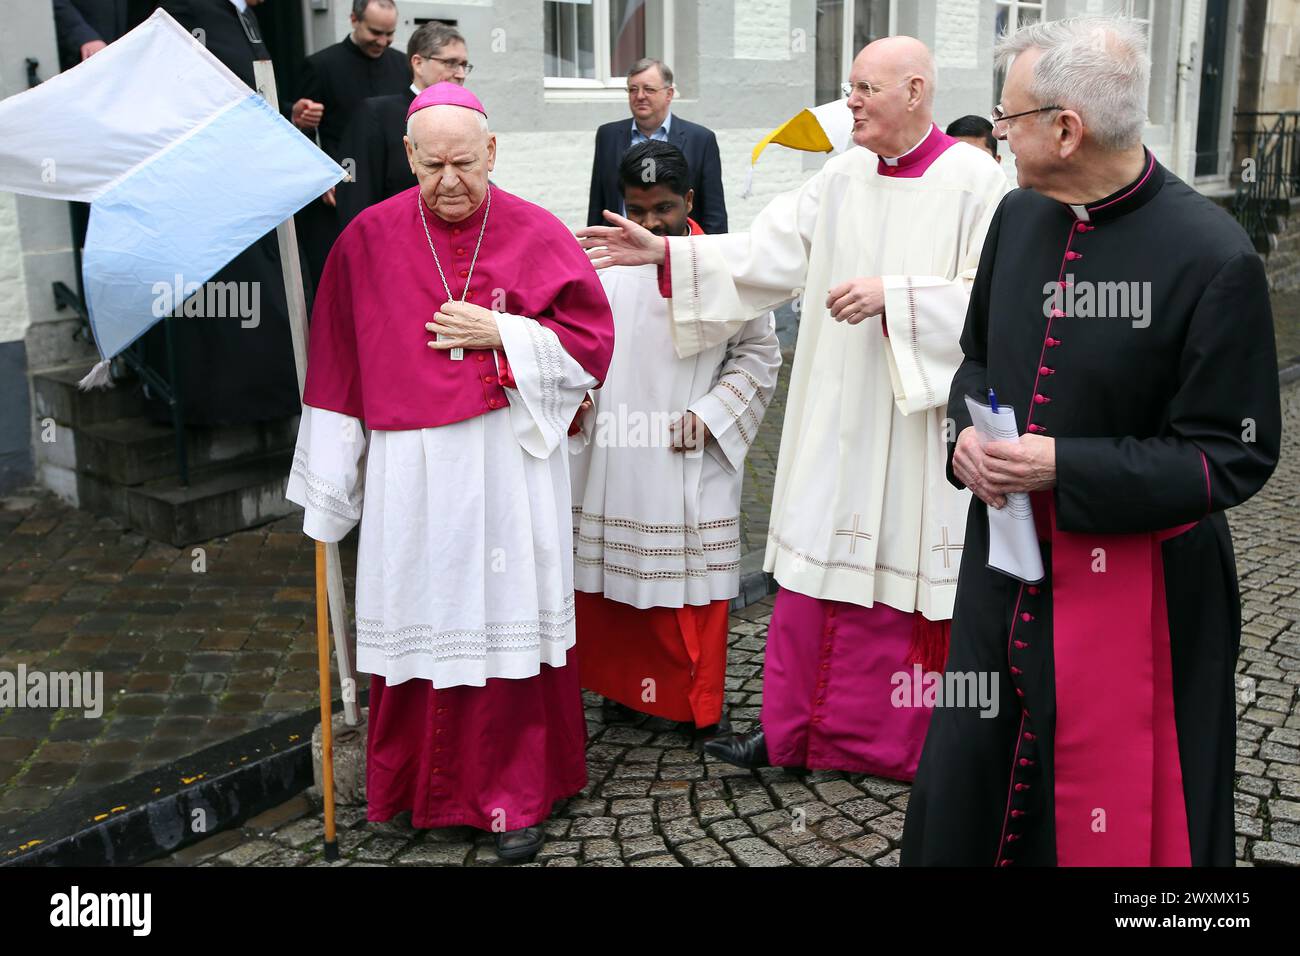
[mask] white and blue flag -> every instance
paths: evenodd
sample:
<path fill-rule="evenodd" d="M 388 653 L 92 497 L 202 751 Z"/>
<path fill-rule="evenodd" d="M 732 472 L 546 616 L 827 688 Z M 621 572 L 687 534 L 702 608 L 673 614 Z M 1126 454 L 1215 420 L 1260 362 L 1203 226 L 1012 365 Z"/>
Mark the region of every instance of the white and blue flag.
<path fill-rule="evenodd" d="M 343 170 L 165 12 L 159 9 L 144 23 L 86 61 L 32 89 L 0 101 L 0 190 L 92 204 L 83 257 L 83 279 L 92 332 L 102 358 L 110 360 L 161 318 L 155 305 L 159 288 L 171 288 L 177 276 L 185 276 L 188 288 L 207 282 L 222 266 L 345 176 Z"/>

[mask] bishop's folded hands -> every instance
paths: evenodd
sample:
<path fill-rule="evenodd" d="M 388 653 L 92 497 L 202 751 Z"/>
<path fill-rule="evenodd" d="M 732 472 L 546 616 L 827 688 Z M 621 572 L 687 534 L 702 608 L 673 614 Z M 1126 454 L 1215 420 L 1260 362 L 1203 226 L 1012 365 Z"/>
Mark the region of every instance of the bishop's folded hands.
<path fill-rule="evenodd" d="M 439 336 L 427 343 L 429 348 L 443 350 L 454 348 L 487 349 L 499 349 L 503 347 L 495 312 L 477 305 L 465 302 L 447 302 L 442 305 L 432 321 L 425 325 L 426 330 Z"/>

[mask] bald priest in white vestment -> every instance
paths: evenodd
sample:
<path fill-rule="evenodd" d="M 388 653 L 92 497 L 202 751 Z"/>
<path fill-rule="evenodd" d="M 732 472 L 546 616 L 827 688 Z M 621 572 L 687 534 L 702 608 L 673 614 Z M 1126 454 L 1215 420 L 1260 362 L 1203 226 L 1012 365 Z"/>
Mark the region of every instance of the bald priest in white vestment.
<path fill-rule="evenodd" d="M 945 478 L 947 390 L 962 356 L 959 340 L 984 236 L 1008 185 L 1004 172 L 985 152 L 942 133 L 931 121 L 936 79 L 932 57 L 922 43 L 910 37 L 889 37 L 865 46 L 854 62 L 847 91 L 856 147 L 831 159 L 803 186 L 773 199 L 744 234 L 660 238 L 613 213 L 610 226 L 587 227 L 578 234 L 597 266 L 658 264 L 661 292 L 671 300 L 672 335 L 679 355 L 689 355 L 723 342 L 746 322 L 798 295 L 803 304 L 780 449 L 765 563 L 780 585 L 768 634 L 761 726 L 748 734 L 713 739 L 705 751 L 741 766 L 776 765 L 867 772 L 908 780 L 914 775 L 930 713 L 898 690 L 900 680 L 912 680 L 913 664 L 942 671 L 956 586 L 969 493 L 955 490 Z"/>

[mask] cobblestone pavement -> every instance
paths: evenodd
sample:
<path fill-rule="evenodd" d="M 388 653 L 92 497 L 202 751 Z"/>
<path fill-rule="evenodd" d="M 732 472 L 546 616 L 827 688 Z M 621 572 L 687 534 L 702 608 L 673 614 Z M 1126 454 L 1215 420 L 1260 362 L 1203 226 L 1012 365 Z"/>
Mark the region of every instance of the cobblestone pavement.
<path fill-rule="evenodd" d="M 1272 293 L 1271 300 L 1274 317 L 1276 345 L 1280 369 L 1300 364 L 1300 290 L 1282 293 Z"/>
<path fill-rule="evenodd" d="M 31 708 L 0 712 L 0 830 L 66 794 L 114 783 L 248 730 L 309 709 L 316 699 L 311 550 L 296 517 L 204 544 L 204 571 L 196 571 L 194 554 L 148 541 L 111 521 L 68 508 L 44 491 L 0 499 L 0 669 L 103 670 L 108 701 L 103 717 Z M 589 698 L 591 784 L 583 796 L 558 807 L 540 864 L 723 865 L 895 865 L 907 793 L 903 784 L 857 775 L 769 770 L 755 774 L 702 760 L 673 725 L 651 718 L 605 727 L 595 698 Z M 1266 491 L 1231 514 L 1243 595 L 1237 810 L 1238 857 L 1249 862 L 1300 865 L 1300 723 L 1295 696 L 1300 674 L 1300 516 L 1300 387 L 1287 388 L 1284 460 Z M 219 835 L 167 862 L 298 864 L 319 862 L 320 819 L 309 803 L 299 798 L 237 831 Z M 495 863 L 490 838 L 464 830 L 416 833 L 399 825 L 369 826 L 355 807 L 342 809 L 342 846 L 350 862 Z M 769 600 L 733 616 L 727 688 L 735 724 L 743 730 L 756 718 L 761 700 L 761 664 Z M 762 548 L 790 365 L 788 353 L 777 394 L 749 460 L 743 508 L 750 547 Z M 1280 356 L 1300 355 L 1300 334 L 1290 337 L 1300 297 L 1293 303 L 1278 301 Z M 345 569 L 355 559 L 345 546 Z"/>
<path fill-rule="evenodd" d="M 1300 683 L 1300 428 L 1300 387 L 1292 386 L 1283 390 L 1283 456 L 1266 489 L 1242 506 L 1229 512 L 1241 589 L 1243 630 L 1238 665 L 1238 718 L 1236 807 L 1237 857 L 1257 862 L 1300 866 L 1300 707 L 1297 703 L 1297 687 Z"/>
<path fill-rule="evenodd" d="M 547 825 L 548 841 L 532 866 L 787 866 L 897 866 L 908 786 L 891 780 L 832 772 L 744 771 L 699 755 L 674 722 L 648 717 L 603 724 L 599 696 L 585 694 L 589 729 L 588 761 L 589 785 L 580 795 L 559 805 Z M 463 827 L 423 831 L 411 829 L 408 814 L 384 824 L 366 824 L 363 807 L 340 807 L 337 816 L 342 865 L 499 865 L 491 835 Z M 317 807 L 304 796 L 249 822 L 242 831 L 219 834 L 157 865 L 321 865 L 322 820 Z M 731 616 L 726 700 L 736 728 L 748 729 L 759 715 L 764 637 L 773 599 L 768 598 Z"/>
<path fill-rule="evenodd" d="M 909 786 L 893 781 L 857 774 L 770 769 L 749 773 L 698 755 L 673 723 L 649 717 L 603 725 L 598 696 L 587 694 L 589 786 L 576 798 L 560 803 L 547 826 L 549 839 L 532 866 L 896 866 Z M 1230 515 L 1241 578 L 1244 626 L 1238 670 L 1237 853 L 1239 864 L 1300 865 L 1300 712 L 1296 699 L 1300 673 L 1300 517 L 1295 503 L 1300 483 L 1300 387 L 1284 391 L 1286 437 L 1283 461 L 1266 490 Z M 383 824 L 366 824 L 362 807 L 343 807 L 338 814 L 341 865 L 498 865 L 491 835 L 465 828 L 421 831 L 410 828 L 408 816 Z M 157 865 L 323 865 L 320 810 L 303 795 L 236 831 L 217 835 Z M 764 640 L 772 598 L 731 616 L 726 700 L 738 730 L 748 729 L 760 713 Z"/>
<path fill-rule="evenodd" d="M 82 712 L 31 708 L 0 711 L 0 838 L 27 815 L 50 807 L 56 799 L 117 783 L 227 739 L 317 706 L 313 547 L 302 535 L 300 515 L 205 543 L 200 564 L 193 548 L 178 549 L 151 541 L 111 520 L 69 507 L 48 492 L 34 490 L 0 500 L 0 670 L 102 671 L 106 701 L 102 717 L 86 718 Z M 748 547 L 762 554 L 791 358 L 788 352 L 776 393 L 747 462 L 742 518 Z M 351 600 L 356 538 L 353 534 L 341 547 Z"/>
<path fill-rule="evenodd" d="M 768 407 L 759 432 L 745 459 L 745 476 L 742 486 L 741 521 L 746 553 L 763 553 L 765 548 L 782 424 L 785 413 L 785 401 L 793 359 L 793 349 L 785 349 L 774 396 Z"/>
<path fill-rule="evenodd" d="M 112 784 L 240 734 L 318 706 L 314 622 L 314 549 L 302 535 L 300 515 L 203 544 L 201 565 L 193 551 L 153 542 L 111 520 L 71 508 L 43 491 L 0 500 L 0 670 L 101 671 L 104 677 L 103 716 L 88 719 L 83 712 L 32 707 L 0 710 L 0 834 L 29 814 L 49 807 L 57 798 Z M 354 555 L 344 554 L 344 568 L 353 567 Z"/>

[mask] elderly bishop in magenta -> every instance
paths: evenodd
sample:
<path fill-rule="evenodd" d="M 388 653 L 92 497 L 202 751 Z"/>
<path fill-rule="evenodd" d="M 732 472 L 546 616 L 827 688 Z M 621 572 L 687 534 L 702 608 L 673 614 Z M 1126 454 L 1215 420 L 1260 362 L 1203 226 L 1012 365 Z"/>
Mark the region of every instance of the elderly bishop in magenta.
<path fill-rule="evenodd" d="M 406 147 L 418 185 L 364 211 L 346 229 L 329 255 L 313 311 L 303 413 L 287 496 L 306 508 L 304 531 L 316 540 L 336 542 L 360 521 L 356 600 L 358 670 L 372 674 L 366 773 L 369 821 L 385 821 L 406 809 L 420 828 L 466 825 L 494 832 L 503 858 L 535 854 L 553 803 L 586 787 L 585 722 L 576 663 L 568 459 L 560 447 L 585 392 L 603 379 L 612 355 L 613 319 L 597 275 L 571 233 L 551 214 L 488 183 L 497 148 L 480 101 L 460 85 L 440 82 L 421 93 L 409 108 Z"/>

